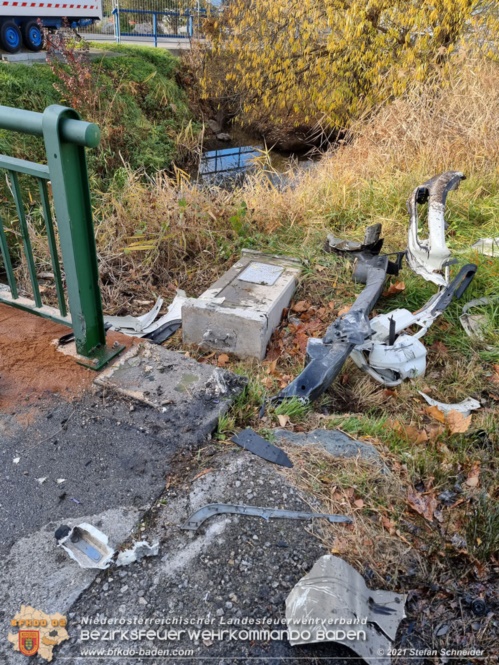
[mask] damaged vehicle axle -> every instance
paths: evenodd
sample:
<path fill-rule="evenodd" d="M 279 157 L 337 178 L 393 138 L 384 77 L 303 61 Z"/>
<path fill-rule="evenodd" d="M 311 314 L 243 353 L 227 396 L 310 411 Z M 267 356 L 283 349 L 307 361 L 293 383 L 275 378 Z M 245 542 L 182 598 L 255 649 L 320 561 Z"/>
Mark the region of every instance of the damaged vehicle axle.
<path fill-rule="evenodd" d="M 353 280 L 366 285 L 348 312 L 337 318 L 328 328 L 323 338 L 310 338 L 307 344 L 306 365 L 302 373 L 270 401 L 277 403 L 293 397 L 306 401 L 316 400 L 331 384 L 338 375 L 349 356 L 363 370 L 376 380 L 386 386 L 396 386 L 405 379 L 423 375 L 426 368 L 426 350 L 420 339 L 436 319 L 450 304 L 454 298 L 459 298 L 468 287 L 478 268 L 473 264 L 464 265 L 449 283 L 449 266 L 454 262 L 445 243 L 445 205 L 448 192 L 457 189 L 464 176 L 461 172 L 449 171 L 433 178 L 415 189 L 408 201 L 410 219 L 407 251 L 398 253 L 395 262 L 389 261 L 388 255 L 379 255 L 383 242 L 380 238 L 381 224 L 373 225 L 366 230 L 364 242 L 360 243 L 328 236 L 326 250 L 356 258 Z M 368 316 L 381 294 L 387 274 L 398 274 L 404 254 L 412 271 L 439 285 L 440 290 L 415 314 L 405 309 L 398 309 L 389 314 L 378 315 L 369 321 Z M 420 240 L 418 233 L 419 220 L 416 206 L 428 203 L 428 218 L 429 236 L 428 240 Z M 413 335 L 406 332 L 414 325 L 421 329 Z"/>

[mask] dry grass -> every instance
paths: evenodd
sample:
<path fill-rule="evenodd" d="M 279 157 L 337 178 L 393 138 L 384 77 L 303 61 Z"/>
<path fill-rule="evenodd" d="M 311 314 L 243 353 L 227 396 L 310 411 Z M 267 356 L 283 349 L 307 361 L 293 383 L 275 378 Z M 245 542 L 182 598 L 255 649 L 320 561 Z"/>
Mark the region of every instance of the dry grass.
<path fill-rule="evenodd" d="M 125 308 L 130 300 L 130 292 L 157 292 L 174 282 L 196 295 L 246 246 L 294 253 L 300 247 L 302 256 L 316 255 L 326 228 L 361 236 L 366 223 L 382 221 L 390 248 L 400 248 L 405 242 L 407 224 L 405 201 L 413 187 L 438 171 L 452 168 L 464 171 L 471 178 L 450 200 L 451 209 L 459 214 L 463 222 L 450 239 L 456 247 L 464 247 L 482 231 L 488 235 L 493 231 L 499 186 L 497 159 L 499 152 L 499 65 L 462 55 L 444 81 L 436 79 L 414 86 L 409 95 L 383 107 L 369 119 L 355 124 L 349 141 L 327 154 L 310 169 L 292 174 L 286 187 L 279 188 L 270 184 L 264 168 L 241 187 L 229 192 L 217 188 L 203 189 L 192 183 L 179 171 L 175 179 L 161 173 L 152 179 L 126 169 L 120 169 L 108 193 L 99 198 L 96 210 L 97 237 L 105 287 L 104 294 L 107 307 L 114 311 Z M 478 215 L 481 229 L 470 228 L 473 215 Z M 139 241 L 143 251 L 132 250 L 132 244 Z"/>

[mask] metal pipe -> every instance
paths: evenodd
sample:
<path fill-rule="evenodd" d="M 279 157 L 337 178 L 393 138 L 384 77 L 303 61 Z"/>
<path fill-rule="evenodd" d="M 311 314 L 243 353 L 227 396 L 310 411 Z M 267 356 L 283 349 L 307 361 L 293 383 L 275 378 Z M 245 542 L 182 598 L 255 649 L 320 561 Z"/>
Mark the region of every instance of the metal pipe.
<path fill-rule="evenodd" d="M 44 114 L 5 106 L 0 106 L 0 129 L 15 131 L 37 136 L 43 136 L 43 118 Z M 80 120 L 68 118 L 62 118 L 59 127 L 60 136 L 63 141 L 90 148 L 96 147 L 99 143 L 100 139 L 100 131 L 97 125 Z"/>

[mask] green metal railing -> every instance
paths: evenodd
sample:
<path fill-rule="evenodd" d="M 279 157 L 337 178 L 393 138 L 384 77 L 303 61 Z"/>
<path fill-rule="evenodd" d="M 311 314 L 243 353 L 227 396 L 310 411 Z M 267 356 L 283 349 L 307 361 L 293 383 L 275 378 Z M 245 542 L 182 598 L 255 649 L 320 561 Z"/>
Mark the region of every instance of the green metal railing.
<path fill-rule="evenodd" d="M 95 124 L 82 121 L 76 111 L 54 104 L 41 113 L 0 106 L 0 128 L 43 137 L 47 161 L 44 165 L 0 154 L 0 171 L 6 172 L 7 181 L 14 200 L 20 237 L 32 289 L 33 300 L 20 295 L 16 279 L 5 227 L 0 214 L 0 249 L 9 288 L 0 289 L 0 301 L 73 327 L 78 361 L 94 369 L 99 369 L 123 349 L 122 344 L 107 348 L 98 276 L 98 269 L 85 150 L 99 145 L 100 131 Z M 20 173 L 36 178 L 55 283 L 58 308 L 45 305 L 42 300 L 19 178 Z M 51 212 L 48 183 L 50 182 L 57 227 L 55 228 Z M 62 270 L 58 257 L 57 234 L 62 258 Z M 65 290 L 67 295 L 69 313 L 66 305 Z M 62 272 L 65 277 L 65 289 Z"/>

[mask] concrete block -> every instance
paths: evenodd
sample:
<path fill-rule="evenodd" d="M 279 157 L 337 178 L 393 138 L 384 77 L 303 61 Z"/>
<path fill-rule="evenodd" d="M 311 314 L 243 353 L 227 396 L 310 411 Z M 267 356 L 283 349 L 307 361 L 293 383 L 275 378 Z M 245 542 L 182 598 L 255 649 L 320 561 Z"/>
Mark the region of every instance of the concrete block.
<path fill-rule="evenodd" d="M 220 416 L 227 412 L 232 402 L 243 390 L 247 380 L 220 368 L 198 362 L 179 353 L 148 342 L 142 342 L 120 356 L 115 363 L 104 370 L 95 380 L 95 384 L 142 402 L 159 411 L 165 420 L 175 426 L 178 433 L 196 432 L 205 435 L 211 433 L 216 427 Z"/>
<path fill-rule="evenodd" d="M 242 357 L 254 357 L 261 360 L 265 357 L 266 347 L 275 328 L 279 325 L 283 311 L 289 304 L 295 290 L 301 269 L 298 261 L 289 258 L 267 255 L 244 249 L 241 259 L 214 284 L 197 299 L 189 299 L 182 307 L 182 320 L 183 340 L 185 344 L 196 344 L 207 349 L 232 353 Z"/>

